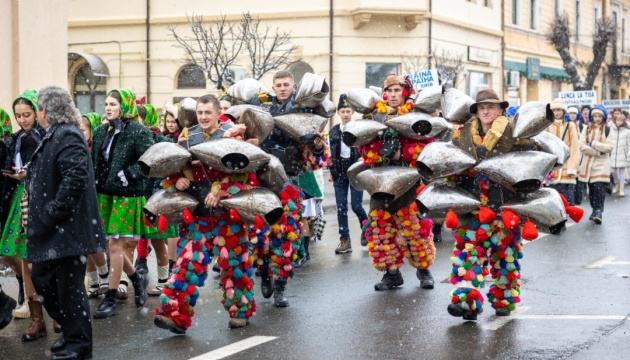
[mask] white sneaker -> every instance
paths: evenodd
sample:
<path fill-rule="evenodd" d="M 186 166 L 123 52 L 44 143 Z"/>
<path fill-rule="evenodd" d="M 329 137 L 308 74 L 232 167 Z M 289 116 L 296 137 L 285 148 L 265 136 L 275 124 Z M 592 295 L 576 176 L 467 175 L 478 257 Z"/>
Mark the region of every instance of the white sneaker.
<path fill-rule="evenodd" d="M 20 307 L 12 311 L 14 319 L 15 318 L 22 319 L 26 319 L 30 318 L 31 313 L 27 301 L 25 301 L 23 305 Z"/>

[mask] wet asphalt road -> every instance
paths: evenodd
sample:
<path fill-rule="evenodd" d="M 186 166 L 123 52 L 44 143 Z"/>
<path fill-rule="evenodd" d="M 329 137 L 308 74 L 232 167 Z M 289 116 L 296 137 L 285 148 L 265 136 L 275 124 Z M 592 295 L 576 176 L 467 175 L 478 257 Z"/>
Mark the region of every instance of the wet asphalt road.
<path fill-rule="evenodd" d="M 497 318 L 488 305 L 477 322 L 465 322 L 446 313 L 453 286 L 447 281 L 450 271 L 450 231 L 444 230 L 445 241 L 437 244 L 438 256 L 432 270 L 437 283 L 434 290 L 421 290 L 414 271 L 409 265 L 402 268 L 405 283 L 400 289 L 375 293 L 373 286 L 382 276 L 372 268 L 366 249 L 359 246 L 359 228 L 355 217 L 350 220 L 354 253 L 336 256 L 334 252 L 338 239 L 336 215 L 328 212 L 324 241 L 311 245 L 312 260 L 296 272 L 287 289 L 290 307 L 282 309 L 275 308 L 271 299 L 257 298 L 259 310 L 247 328 L 228 330 L 228 316 L 220 304 L 221 295 L 216 278 L 210 278 L 201 292 L 193 325 L 185 336 L 177 336 L 152 325 L 157 298 L 150 298 L 145 309 L 135 310 L 132 297 L 120 306 L 120 313 L 113 318 L 94 321 L 94 359 L 188 359 L 255 336 L 271 336 L 275 339 L 231 355 L 228 359 L 594 359 L 630 359 L 630 324 L 626 321 L 630 314 L 630 199 L 615 200 L 608 197 L 603 226 L 592 225 L 587 218 L 591 211 L 586 200 L 586 218 L 579 224 L 571 226 L 560 236 L 547 236 L 526 245 L 524 249 L 522 299 L 519 309 L 507 318 Z M 20 334 L 28 325 L 28 320 L 16 320 L 0 332 L 0 359 L 44 359 L 50 355 L 48 348 L 57 337 L 48 318 L 49 335 L 33 343 L 21 343 Z M 0 277 L 4 290 L 16 296 L 15 280 Z M 150 258 L 151 286 L 155 283 L 155 261 Z M 101 300 L 90 300 L 93 310 Z"/>

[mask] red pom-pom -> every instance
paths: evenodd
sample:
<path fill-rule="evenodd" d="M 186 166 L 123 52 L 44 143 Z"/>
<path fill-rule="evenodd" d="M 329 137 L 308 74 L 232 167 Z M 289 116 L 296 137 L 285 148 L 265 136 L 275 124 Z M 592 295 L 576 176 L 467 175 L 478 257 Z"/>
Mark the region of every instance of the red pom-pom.
<path fill-rule="evenodd" d="M 479 218 L 480 222 L 484 224 L 488 224 L 497 219 L 497 215 L 494 211 L 487 207 L 481 207 L 479 211 Z"/>
<path fill-rule="evenodd" d="M 416 195 L 419 195 L 426 187 L 426 185 L 425 184 L 421 184 L 416 190 Z"/>
<path fill-rule="evenodd" d="M 287 223 L 287 218 L 286 213 L 283 213 L 282 218 L 281 216 L 280 224 L 282 225 L 286 225 Z"/>
<path fill-rule="evenodd" d="M 166 230 L 167 230 L 168 226 L 167 219 L 162 215 L 160 215 L 158 219 L 158 231 L 160 234 Z"/>
<path fill-rule="evenodd" d="M 193 221 L 193 216 L 189 209 L 185 208 L 183 211 L 183 220 L 185 224 L 191 224 Z"/>
<path fill-rule="evenodd" d="M 143 221 L 145 226 L 147 227 L 151 227 L 151 225 L 148 220 L 146 216 L 147 215 L 143 216 Z"/>
<path fill-rule="evenodd" d="M 417 212 L 417 205 L 414 201 L 409 207 L 410 210 L 416 212 Z"/>
<path fill-rule="evenodd" d="M 566 211 L 568 215 L 574 222 L 579 223 L 582 218 L 584 214 L 584 210 L 582 208 L 575 206 L 570 206 L 566 208 Z"/>
<path fill-rule="evenodd" d="M 230 211 L 230 220 L 235 221 L 239 221 L 241 220 L 240 216 L 237 211 L 233 208 L 231 208 Z"/>
<path fill-rule="evenodd" d="M 562 200 L 563 204 L 565 208 L 565 209 L 570 206 L 567 200 L 563 194 L 559 193 L 560 196 Z"/>
<path fill-rule="evenodd" d="M 258 215 L 256 215 L 255 218 L 255 224 L 254 224 L 256 229 L 258 230 L 262 230 L 264 226 L 264 222 L 262 218 Z"/>
<path fill-rule="evenodd" d="M 449 210 L 449 211 L 446 215 L 445 221 L 444 223 L 446 227 L 446 228 L 453 229 L 457 228 L 459 225 L 459 221 L 456 214 L 451 210 Z"/>
<path fill-rule="evenodd" d="M 505 210 L 501 215 L 503 223 L 505 227 L 510 229 L 519 224 L 520 223 L 520 219 L 515 213 L 510 210 Z"/>
<path fill-rule="evenodd" d="M 525 224 L 522 231 L 522 238 L 528 240 L 535 240 L 538 236 L 538 231 L 535 226 L 532 222 L 528 220 Z"/>

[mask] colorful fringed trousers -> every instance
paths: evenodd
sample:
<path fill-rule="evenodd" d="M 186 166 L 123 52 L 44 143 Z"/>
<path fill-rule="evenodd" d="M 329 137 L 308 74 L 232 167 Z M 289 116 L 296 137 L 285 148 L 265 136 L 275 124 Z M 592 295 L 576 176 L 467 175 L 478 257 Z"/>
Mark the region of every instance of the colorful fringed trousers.
<path fill-rule="evenodd" d="M 452 260 L 451 284 L 460 286 L 451 292 L 451 303 L 460 305 L 469 314 L 480 314 L 483 310 L 484 297 L 479 290 L 485 286 L 485 278 L 488 273 L 492 276 L 493 282 L 487 295 L 494 309 L 506 308 L 513 312 L 516 303 L 520 302 L 520 265 L 519 260 L 523 257 L 520 225 L 516 224 L 510 228 L 504 226 L 502 219 L 493 214 L 488 218 L 480 220 L 479 211 L 475 211 L 460 217 L 459 224 L 454 233 L 455 243 Z"/>
<path fill-rule="evenodd" d="M 382 209 L 370 211 L 364 230 L 368 241 L 369 254 L 372 256 L 374 268 L 380 271 L 395 270 L 401 267 L 403 263 L 403 258 L 407 258 L 408 263 L 414 268 L 427 269 L 432 265 L 435 259 L 435 247 L 433 242 L 432 221 L 428 219 L 420 220 L 416 215 L 415 206 L 401 208 L 394 214 Z"/>

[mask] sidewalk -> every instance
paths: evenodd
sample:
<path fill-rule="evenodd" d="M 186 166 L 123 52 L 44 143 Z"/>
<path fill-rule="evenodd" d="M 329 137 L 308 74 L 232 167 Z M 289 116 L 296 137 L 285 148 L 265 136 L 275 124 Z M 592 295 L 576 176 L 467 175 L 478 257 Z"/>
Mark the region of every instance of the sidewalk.
<path fill-rule="evenodd" d="M 322 207 L 325 214 L 336 214 L 336 202 L 334 190 L 333 183 L 332 181 L 328 181 L 330 178 L 330 173 L 328 170 L 324 170 L 325 189 L 324 190 L 324 199 L 322 203 Z M 370 195 L 364 190 L 363 202 L 364 206 L 369 206 L 370 199 Z M 349 199 L 349 195 L 348 193 L 348 201 Z"/>

